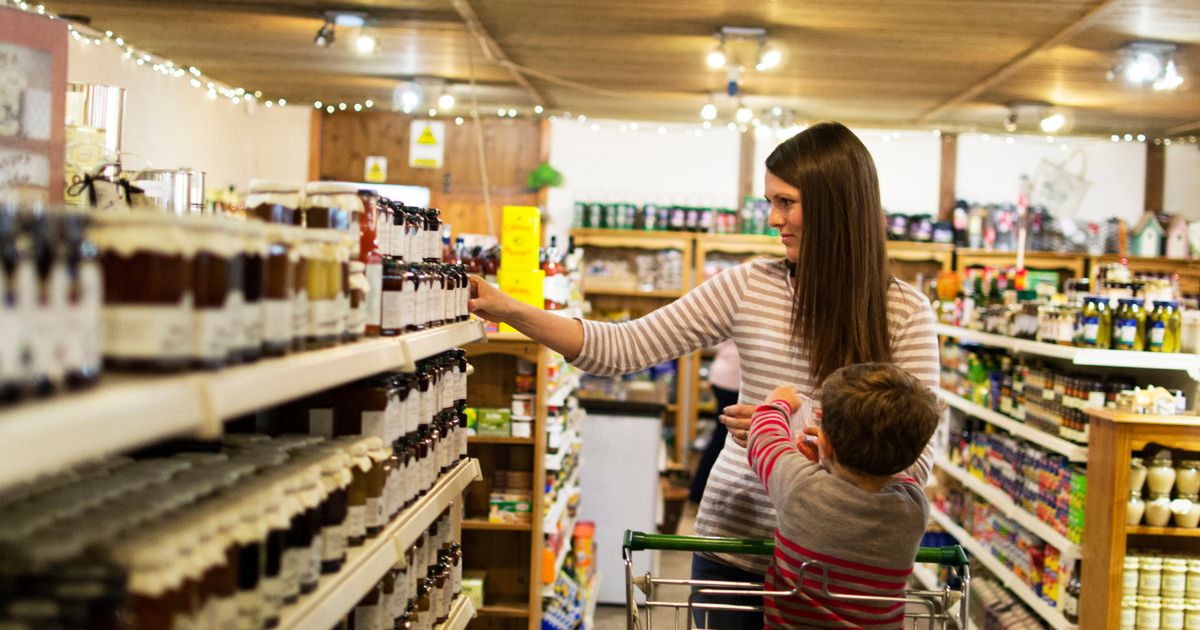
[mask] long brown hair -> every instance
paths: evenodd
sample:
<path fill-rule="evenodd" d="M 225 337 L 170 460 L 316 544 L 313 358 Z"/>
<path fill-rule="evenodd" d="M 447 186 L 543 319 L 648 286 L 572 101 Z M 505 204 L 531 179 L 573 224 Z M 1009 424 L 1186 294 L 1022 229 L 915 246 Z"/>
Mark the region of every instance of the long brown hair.
<path fill-rule="evenodd" d="M 813 125 L 778 146 L 766 160 L 766 168 L 774 175 L 799 190 L 803 217 L 794 279 L 795 299 L 792 320 L 793 337 L 807 348 L 811 370 L 818 384 L 838 368 L 858 362 L 891 362 L 887 312 L 887 293 L 891 278 L 887 256 L 885 227 L 876 169 L 870 153 L 855 134 L 838 122 L 826 122 Z"/>

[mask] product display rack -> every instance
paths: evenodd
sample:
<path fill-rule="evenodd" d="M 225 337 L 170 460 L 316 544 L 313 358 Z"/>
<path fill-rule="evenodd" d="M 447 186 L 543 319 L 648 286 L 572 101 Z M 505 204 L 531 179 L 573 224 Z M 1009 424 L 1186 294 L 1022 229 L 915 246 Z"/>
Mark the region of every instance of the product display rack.
<path fill-rule="evenodd" d="M 476 612 L 469 598 L 464 595 L 459 595 L 452 606 L 449 618 L 445 623 L 435 627 L 435 630 L 464 630 L 475 616 Z"/>
<path fill-rule="evenodd" d="M 412 371 L 417 361 L 483 338 L 482 323 L 471 320 L 393 338 L 373 338 L 326 349 L 303 352 L 211 372 L 193 372 L 160 376 L 105 375 L 99 385 L 88 391 L 58 395 L 49 399 L 28 402 L 0 410 L 0 489 L 70 466 L 125 452 L 170 438 L 191 436 L 213 438 L 220 436 L 223 421 L 389 370 Z"/>
<path fill-rule="evenodd" d="M 1097 461 L 1088 467 L 1088 487 L 1084 515 L 1084 557 L 1080 606 L 1080 628 L 1110 627 L 1104 624 L 1120 617 L 1122 591 L 1123 561 L 1130 546 L 1148 547 L 1176 553 L 1195 553 L 1199 531 L 1126 525 L 1126 498 L 1130 496 L 1128 473 L 1133 452 L 1153 442 L 1178 449 L 1200 450 L 1200 417 L 1192 415 L 1160 416 L 1126 414 L 1107 410 L 1089 408 L 1085 410 L 1091 421 L 1090 447 L 1093 453 L 1105 453 L 1104 461 Z"/>
<path fill-rule="evenodd" d="M 1026 251 L 1023 263 L 1026 268 L 1053 271 L 1063 271 L 1074 277 L 1085 277 L 1089 258 L 1085 253 L 1062 253 Z M 961 270 L 976 266 L 1000 268 L 1013 267 L 1017 262 L 1017 254 L 1013 251 L 1002 251 L 959 248 L 955 250 L 955 269 Z"/>
<path fill-rule="evenodd" d="M 1176 259 L 1161 257 L 1146 257 L 1122 256 L 1114 254 L 1089 257 L 1089 278 L 1092 286 L 1096 286 L 1100 267 L 1105 264 L 1118 263 L 1125 263 L 1133 274 L 1144 273 L 1178 275 L 1181 291 L 1187 294 L 1194 294 L 1200 292 L 1200 260 L 1184 259 Z"/>
<path fill-rule="evenodd" d="M 997 412 L 971 402 L 960 396 L 939 388 L 936 392 L 940 399 L 952 407 L 968 415 L 981 419 L 1022 439 L 1063 455 L 1073 462 L 1087 462 L 1087 447 L 1078 445 Z"/>
<path fill-rule="evenodd" d="M 317 590 L 283 611 L 280 623 L 281 628 L 321 630 L 335 626 L 386 573 L 403 560 L 403 551 L 412 546 L 445 509 L 458 502 L 463 492 L 471 483 L 480 479 L 479 461 L 469 459 L 462 462 L 441 478 L 435 486 L 414 505 L 403 512 L 382 532 L 360 548 L 350 548 L 343 568 L 328 579 L 322 581 Z M 458 612 L 470 618 L 471 612 L 465 609 Z"/>

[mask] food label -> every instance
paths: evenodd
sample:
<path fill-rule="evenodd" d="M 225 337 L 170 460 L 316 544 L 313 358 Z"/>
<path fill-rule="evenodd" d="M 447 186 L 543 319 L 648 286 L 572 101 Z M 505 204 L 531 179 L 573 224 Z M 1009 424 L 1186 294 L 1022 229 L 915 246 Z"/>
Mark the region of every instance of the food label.
<path fill-rule="evenodd" d="M 238 615 L 237 626 L 238 630 L 259 630 L 263 624 L 263 602 L 262 595 L 259 589 L 249 591 L 239 590 L 236 596 Z"/>
<path fill-rule="evenodd" d="M 390 330 L 402 330 L 413 323 L 413 301 L 408 299 L 411 294 L 398 291 L 386 291 L 382 297 L 382 328 Z"/>
<path fill-rule="evenodd" d="M 378 437 L 382 441 L 386 441 L 386 428 L 387 424 L 386 419 L 387 416 L 386 411 L 363 411 L 360 416 L 361 420 L 361 435 L 365 437 Z"/>
<path fill-rule="evenodd" d="M 385 510 L 385 501 L 383 497 L 375 498 L 368 497 L 366 501 L 365 515 L 367 528 L 381 528 L 386 524 L 387 520 Z"/>
<path fill-rule="evenodd" d="M 1136 626 L 1140 628 L 1159 628 L 1161 618 L 1160 609 L 1156 607 L 1152 608 L 1145 606 L 1139 606 L 1136 615 Z"/>
<path fill-rule="evenodd" d="M 292 328 L 294 324 L 292 311 L 293 303 L 288 300 L 262 300 L 262 333 L 264 341 L 273 345 L 290 344 L 292 337 Z"/>
<path fill-rule="evenodd" d="M 1165 332 L 1165 326 L 1163 322 L 1154 322 L 1149 334 L 1149 344 L 1151 348 L 1161 350 L 1164 342 Z"/>
<path fill-rule="evenodd" d="M 430 294 L 432 289 L 423 283 L 420 289 L 416 293 L 415 318 L 414 325 L 421 326 L 427 325 L 430 321 Z"/>
<path fill-rule="evenodd" d="M 293 337 L 303 337 L 312 333 L 309 328 L 309 302 L 306 289 L 300 289 L 293 294 L 292 309 L 293 320 L 292 327 L 292 333 Z"/>
<path fill-rule="evenodd" d="M 455 321 L 457 317 L 457 300 L 458 290 L 454 287 L 443 292 L 443 318 L 447 324 Z"/>
<path fill-rule="evenodd" d="M 382 304 L 382 266 L 379 262 L 366 265 L 365 275 L 367 282 L 365 305 L 365 326 L 380 327 L 382 318 L 381 308 Z"/>
<path fill-rule="evenodd" d="M 349 517 L 346 522 L 336 526 L 326 526 L 322 528 L 321 536 L 322 542 L 322 553 L 321 557 L 323 561 L 332 561 L 339 560 L 345 555 L 346 543 L 346 524 L 349 520 Z"/>
<path fill-rule="evenodd" d="M 544 299 L 564 306 L 569 302 L 570 292 L 569 276 L 559 274 L 546 277 L 543 282 Z"/>
<path fill-rule="evenodd" d="M 1118 321 L 1119 342 L 1122 346 L 1131 347 L 1135 344 L 1137 329 L 1137 324 L 1136 320 L 1126 319 Z"/>
<path fill-rule="evenodd" d="M 444 299 L 445 291 L 435 284 L 429 295 L 430 296 L 429 313 L 428 317 L 429 321 L 441 320 L 444 313 Z"/>
<path fill-rule="evenodd" d="M 334 415 L 332 409 L 309 409 L 308 416 L 309 434 L 322 437 L 326 439 L 332 439 L 333 435 L 333 419 Z"/>
<path fill-rule="evenodd" d="M 68 363 L 68 353 L 71 348 L 79 346 L 76 337 L 77 332 L 69 327 L 68 314 L 68 305 L 70 289 L 70 278 L 65 264 L 59 263 L 51 268 L 49 280 L 49 293 L 41 311 L 36 317 L 33 323 L 35 328 L 34 363 L 35 372 L 46 375 L 52 383 L 61 383 L 64 379 L 67 366 L 75 367 L 78 363 Z"/>
<path fill-rule="evenodd" d="M 311 550 L 307 548 L 303 549 L 289 548 L 284 552 L 281 562 L 281 578 L 283 583 L 282 596 L 286 598 L 298 595 L 301 578 L 308 560 L 311 555 Z"/>
<path fill-rule="evenodd" d="M 73 324 L 78 331 L 78 359 L 81 366 L 99 369 L 102 358 L 100 322 L 102 295 L 102 277 L 99 264 L 91 262 L 81 264 L 78 270 L 79 294 L 77 305 L 74 312 L 75 320 Z"/>
<path fill-rule="evenodd" d="M 212 625 L 206 627 L 215 628 L 232 628 L 236 627 L 238 619 L 238 603 L 235 595 L 221 598 L 214 598 L 212 601 L 212 608 L 211 613 Z"/>
<path fill-rule="evenodd" d="M 336 335 L 338 330 L 339 316 L 337 301 L 332 299 L 310 301 L 308 307 L 309 318 L 308 335 L 312 337 L 328 337 Z"/>
<path fill-rule="evenodd" d="M 405 434 L 417 432 L 420 422 L 421 414 L 423 405 L 422 400 L 423 394 L 419 391 L 412 391 L 406 405 L 406 421 Z"/>
<path fill-rule="evenodd" d="M 343 334 L 350 329 L 352 317 L 349 297 L 343 292 L 339 292 L 333 301 L 335 310 L 330 335 L 339 336 Z"/>
<path fill-rule="evenodd" d="M 366 505 L 360 506 L 350 506 L 348 509 L 348 514 L 343 526 L 345 530 L 345 535 L 352 538 L 356 538 L 365 536 L 366 526 Z"/>
<path fill-rule="evenodd" d="M 1094 345 L 1097 341 L 1099 328 L 1099 319 L 1096 317 L 1089 317 L 1084 319 L 1084 341 L 1085 343 Z"/>
<path fill-rule="evenodd" d="M 102 337 L 105 356 L 122 359 L 150 359 L 187 357 L 191 348 L 192 328 L 191 307 L 186 299 L 177 304 L 164 306 L 124 305 L 106 306 L 102 312 Z"/>
<path fill-rule="evenodd" d="M 359 629 L 374 630 L 382 626 L 381 611 L 380 605 L 366 605 L 360 604 L 354 610 L 354 628 Z"/>
<path fill-rule="evenodd" d="M 1078 613 L 1078 598 L 1067 593 L 1063 599 L 1063 612 L 1069 617 L 1075 617 Z"/>
<path fill-rule="evenodd" d="M 1161 612 L 1161 617 L 1160 628 L 1167 629 L 1179 629 L 1184 628 L 1185 617 L 1183 608 L 1164 608 Z"/>
<path fill-rule="evenodd" d="M 262 592 L 263 603 L 266 611 L 279 611 L 283 606 L 284 583 L 281 573 L 279 577 L 264 577 L 260 582 L 260 589 Z"/>
<path fill-rule="evenodd" d="M 235 326 L 227 309 L 221 308 L 213 309 L 195 309 L 192 319 L 193 323 L 192 357 L 199 360 L 212 360 L 223 361 L 234 339 Z"/>
<path fill-rule="evenodd" d="M 241 309 L 242 337 L 244 343 L 243 348 L 256 349 L 262 346 L 264 330 L 264 308 L 261 302 L 256 301 L 252 303 L 244 303 Z"/>

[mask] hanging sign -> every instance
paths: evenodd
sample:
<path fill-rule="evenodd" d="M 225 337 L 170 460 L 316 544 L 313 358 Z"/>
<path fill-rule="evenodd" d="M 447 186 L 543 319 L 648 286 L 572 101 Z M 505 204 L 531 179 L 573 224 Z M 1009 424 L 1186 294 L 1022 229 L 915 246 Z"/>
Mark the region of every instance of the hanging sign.
<path fill-rule="evenodd" d="M 410 139 L 409 165 L 413 168 L 439 169 L 443 167 L 445 142 L 445 123 L 438 121 L 424 121 L 418 120 L 411 123 Z"/>
<path fill-rule="evenodd" d="M 382 156 L 367 156 L 365 161 L 364 176 L 364 181 L 372 183 L 384 183 L 387 181 L 388 161 L 386 157 Z"/>

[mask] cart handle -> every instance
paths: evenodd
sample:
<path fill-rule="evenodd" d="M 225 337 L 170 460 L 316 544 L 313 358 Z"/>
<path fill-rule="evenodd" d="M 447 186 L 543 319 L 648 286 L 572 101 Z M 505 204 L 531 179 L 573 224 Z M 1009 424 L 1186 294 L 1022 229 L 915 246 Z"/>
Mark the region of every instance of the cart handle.
<path fill-rule="evenodd" d="M 770 539 L 749 539 L 651 534 L 626 529 L 623 547 L 631 551 L 656 550 L 763 555 L 771 555 L 774 551 L 774 541 Z M 968 557 L 959 545 L 940 547 L 922 547 L 918 549 L 915 561 L 919 563 L 930 563 L 944 566 L 961 567 L 968 564 Z"/>

